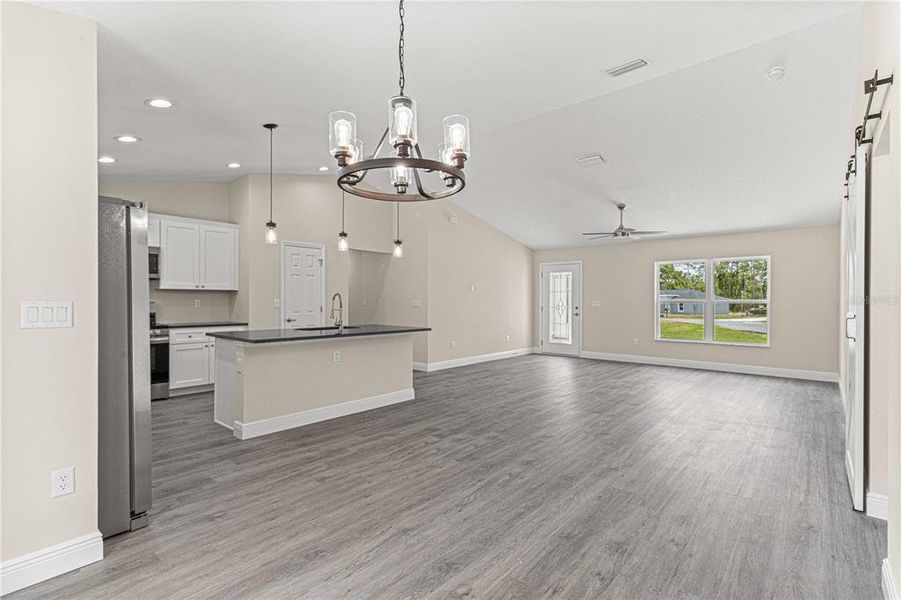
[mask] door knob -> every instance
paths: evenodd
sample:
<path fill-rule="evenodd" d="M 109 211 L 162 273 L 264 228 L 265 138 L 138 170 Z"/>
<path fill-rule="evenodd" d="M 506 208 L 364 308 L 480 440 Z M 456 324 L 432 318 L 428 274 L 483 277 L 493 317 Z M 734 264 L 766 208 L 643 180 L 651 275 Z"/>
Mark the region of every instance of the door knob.
<path fill-rule="evenodd" d="M 295 322 L 296 320 L 297 319 L 291 318 L 286 318 L 286 322 Z"/>

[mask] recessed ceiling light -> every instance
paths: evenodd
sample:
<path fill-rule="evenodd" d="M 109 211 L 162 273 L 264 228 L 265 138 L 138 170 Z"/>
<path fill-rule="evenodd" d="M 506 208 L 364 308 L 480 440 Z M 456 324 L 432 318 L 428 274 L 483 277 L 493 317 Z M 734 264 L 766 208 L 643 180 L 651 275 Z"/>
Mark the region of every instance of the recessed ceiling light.
<path fill-rule="evenodd" d="M 98 162 L 104 164 L 108 164 L 116 162 L 116 159 L 110 156 L 104 155 L 97 158 Z"/>
<path fill-rule="evenodd" d="M 324 172 L 329 170 L 329 167 L 325 166 L 320 166 L 318 170 L 321 172 Z"/>
<path fill-rule="evenodd" d="M 145 104 L 154 108 L 165 109 L 173 107 L 175 103 L 172 101 L 165 98 L 153 98 L 145 100 Z"/>
<path fill-rule="evenodd" d="M 237 162 L 231 162 L 227 164 L 227 167 L 230 168 L 234 169 L 239 168 L 243 165 L 242 164 Z"/>
<path fill-rule="evenodd" d="M 770 68 L 767 72 L 767 76 L 769 79 L 776 80 L 782 79 L 786 75 L 786 70 L 784 66 L 778 65 Z"/>
<path fill-rule="evenodd" d="M 620 65 L 606 69 L 605 72 L 612 77 L 616 77 L 646 66 L 650 63 L 648 60 L 640 57 Z"/>
<path fill-rule="evenodd" d="M 123 143 L 136 143 L 141 141 L 140 137 L 129 135 L 121 135 L 115 137 L 116 140 Z"/>

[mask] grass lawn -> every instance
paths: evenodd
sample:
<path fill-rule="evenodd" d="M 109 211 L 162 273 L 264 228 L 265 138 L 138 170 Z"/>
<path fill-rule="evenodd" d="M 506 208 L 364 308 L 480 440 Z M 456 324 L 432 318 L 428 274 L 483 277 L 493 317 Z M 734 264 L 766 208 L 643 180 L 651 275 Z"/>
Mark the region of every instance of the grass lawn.
<path fill-rule="evenodd" d="M 668 322 L 661 318 L 660 327 L 660 337 L 664 339 L 687 340 L 704 340 L 704 328 L 703 323 Z M 715 341 L 764 344 L 768 341 L 766 334 L 761 333 L 741 331 L 722 327 L 715 327 L 714 336 Z"/>

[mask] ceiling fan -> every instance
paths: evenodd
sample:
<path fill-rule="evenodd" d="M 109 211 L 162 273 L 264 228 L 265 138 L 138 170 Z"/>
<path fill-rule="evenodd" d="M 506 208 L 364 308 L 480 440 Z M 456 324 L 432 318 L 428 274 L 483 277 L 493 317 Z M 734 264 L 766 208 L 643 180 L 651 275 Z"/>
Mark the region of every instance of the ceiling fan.
<path fill-rule="evenodd" d="M 624 212 L 627 207 L 623 202 L 616 205 L 620 213 L 620 223 L 618 227 L 611 232 L 595 232 L 581 233 L 585 236 L 590 236 L 589 241 L 605 238 L 636 239 L 641 235 L 656 235 L 666 233 L 666 231 L 660 230 L 638 230 L 631 228 L 625 227 L 623 223 Z"/>

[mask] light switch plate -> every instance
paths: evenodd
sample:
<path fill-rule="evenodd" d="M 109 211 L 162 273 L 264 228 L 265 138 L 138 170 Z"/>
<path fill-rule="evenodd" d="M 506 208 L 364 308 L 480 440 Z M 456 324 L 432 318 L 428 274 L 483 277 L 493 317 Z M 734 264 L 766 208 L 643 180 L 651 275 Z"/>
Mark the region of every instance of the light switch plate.
<path fill-rule="evenodd" d="M 21 301 L 20 305 L 21 313 L 21 328 L 69 328 L 73 326 L 73 302 L 37 301 Z"/>
<path fill-rule="evenodd" d="M 423 307 L 423 303 L 422 299 L 417 298 L 413 298 L 411 301 L 411 306 L 414 308 L 421 308 Z"/>
<path fill-rule="evenodd" d="M 600 307 L 601 305 L 600 299 L 594 298 L 596 299 L 592 299 L 591 304 L 592 307 Z"/>

